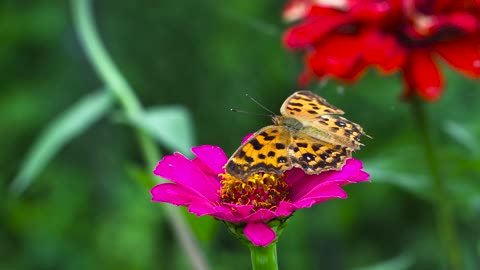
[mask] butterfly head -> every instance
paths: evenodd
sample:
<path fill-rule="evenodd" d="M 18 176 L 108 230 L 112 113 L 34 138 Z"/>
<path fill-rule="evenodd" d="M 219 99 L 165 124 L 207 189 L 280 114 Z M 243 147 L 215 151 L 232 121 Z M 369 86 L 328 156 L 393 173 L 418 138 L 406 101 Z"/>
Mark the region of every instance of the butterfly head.
<path fill-rule="evenodd" d="M 275 125 L 283 125 L 285 116 L 276 115 L 272 115 L 271 117 L 272 121 Z"/>

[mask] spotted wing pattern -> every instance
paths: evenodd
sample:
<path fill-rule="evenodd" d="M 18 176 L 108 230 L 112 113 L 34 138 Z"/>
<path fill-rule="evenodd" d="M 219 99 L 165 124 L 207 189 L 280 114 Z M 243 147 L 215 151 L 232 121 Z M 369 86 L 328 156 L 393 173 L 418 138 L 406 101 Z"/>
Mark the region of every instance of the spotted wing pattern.
<path fill-rule="evenodd" d="M 328 103 L 325 99 L 309 91 L 298 91 L 286 99 L 282 106 L 280 111 L 282 115 L 274 117 L 275 124 L 261 129 L 245 142 L 232 156 L 227 163 L 225 168 L 227 173 L 245 181 L 253 173 L 263 172 L 281 174 L 286 170 L 296 167 L 300 168 L 308 174 L 316 174 L 328 170 L 339 170 L 351 155 L 353 151 L 359 149 L 362 144 L 359 141 L 361 136 L 365 134 L 361 126 L 340 116 L 344 112 Z"/>
<path fill-rule="evenodd" d="M 323 171 L 330 170 L 340 170 L 347 158 L 351 157 L 352 150 L 345 146 L 328 143 L 309 136 L 301 132 L 293 136 L 293 142 L 289 147 L 289 154 L 290 154 L 293 166 L 301 168 L 308 174 L 317 174 Z"/>
<path fill-rule="evenodd" d="M 250 175 L 259 172 L 266 172 L 270 173 L 281 174 L 292 167 L 292 163 L 287 151 L 288 147 L 291 143 L 291 135 L 287 128 L 283 126 L 276 126 L 272 125 L 261 129 L 246 141 L 232 156 L 227 163 L 225 168 L 227 173 L 236 177 L 242 180 L 246 180 Z"/>
<path fill-rule="evenodd" d="M 285 116 L 303 119 L 313 119 L 319 115 L 332 114 L 345 114 L 342 110 L 337 108 L 330 104 L 323 98 L 309 91 L 298 91 L 293 94 L 285 100 L 280 110 L 281 114 Z"/>
<path fill-rule="evenodd" d="M 341 116 L 337 115 L 323 115 L 317 117 L 315 122 L 312 123 L 312 126 L 318 129 L 322 130 L 329 131 L 335 139 L 337 143 L 347 146 L 355 150 L 358 150 L 362 144 L 360 142 L 360 137 L 365 134 L 361 126 Z"/>
<path fill-rule="evenodd" d="M 361 126 L 339 115 L 344 113 L 343 111 L 331 105 L 324 99 L 309 91 L 300 91 L 291 95 L 283 104 L 281 110 L 282 115 L 294 118 L 300 121 L 305 126 L 310 126 L 324 132 L 317 132 L 320 134 L 328 133 L 328 136 L 319 135 L 320 137 L 315 134 L 309 134 L 319 139 L 322 139 L 330 143 L 347 146 L 355 150 L 359 149 L 361 145 L 359 141 L 361 136 L 365 134 Z"/>

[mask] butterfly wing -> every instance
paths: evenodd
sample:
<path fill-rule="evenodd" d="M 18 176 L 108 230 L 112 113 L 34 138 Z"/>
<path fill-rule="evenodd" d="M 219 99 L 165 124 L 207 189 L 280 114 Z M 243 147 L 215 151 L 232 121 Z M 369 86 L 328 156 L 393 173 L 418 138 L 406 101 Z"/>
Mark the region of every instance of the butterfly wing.
<path fill-rule="evenodd" d="M 324 130 L 330 132 L 332 137 L 338 143 L 349 147 L 355 150 L 359 149 L 362 144 L 360 142 L 360 137 L 365 134 L 361 126 L 345 118 L 338 115 L 323 115 L 317 117 L 316 121 L 312 122 L 312 126 L 318 129 Z"/>
<path fill-rule="evenodd" d="M 285 116 L 294 118 L 301 122 L 304 127 L 310 128 L 305 130 L 309 135 L 335 145 L 343 145 L 355 150 L 359 149 L 361 145 L 359 141 L 361 136 L 365 134 L 361 126 L 343 117 L 338 114 L 344 114 L 344 112 L 330 104 L 323 98 L 309 91 L 298 91 L 291 95 L 283 104 L 281 108 L 281 114 Z"/>
<path fill-rule="evenodd" d="M 291 135 L 287 128 L 283 126 L 276 126 L 272 125 L 261 129 L 240 146 L 230 158 L 225 167 L 227 173 L 241 180 L 245 180 L 251 175 L 255 173 L 262 172 L 281 174 L 292 167 L 292 163 L 287 150 L 291 142 Z"/>
<path fill-rule="evenodd" d="M 347 158 L 351 157 L 352 149 L 346 146 L 332 144 L 312 137 L 305 133 L 301 132 L 293 136 L 293 143 L 289 148 L 289 152 L 293 167 L 300 167 L 306 174 L 317 174 L 323 171 L 332 170 L 340 170 L 344 164 Z"/>
<path fill-rule="evenodd" d="M 280 111 L 282 115 L 295 118 L 313 119 L 320 115 L 331 114 L 345 114 L 342 110 L 337 108 L 330 104 L 323 98 L 315 94 L 310 91 L 297 91 L 287 98 L 282 105 Z"/>

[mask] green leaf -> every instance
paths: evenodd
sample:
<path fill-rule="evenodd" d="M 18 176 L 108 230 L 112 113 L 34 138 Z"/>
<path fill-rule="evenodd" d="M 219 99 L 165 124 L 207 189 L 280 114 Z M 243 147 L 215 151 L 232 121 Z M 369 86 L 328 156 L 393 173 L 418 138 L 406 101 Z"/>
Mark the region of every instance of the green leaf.
<path fill-rule="evenodd" d="M 356 268 L 356 270 L 403 270 L 411 268 L 411 266 L 413 266 L 415 259 L 412 255 L 408 254 L 403 254 L 392 259 L 370 266 L 366 267 Z"/>
<path fill-rule="evenodd" d="M 466 148 L 466 150 L 471 152 L 474 156 L 478 156 L 480 152 L 480 147 L 474 134 L 464 126 L 454 121 L 446 121 L 443 125 L 443 129 L 446 134 L 453 140 L 460 145 Z"/>
<path fill-rule="evenodd" d="M 113 99 L 109 91 L 99 91 L 85 97 L 72 106 L 72 107 L 48 124 L 34 143 L 26 157 L 10 187 L 11 191 L 18 195 L 31 185 L 33 181 L 49 162 L 63 146 L 87 129 L 107 112 L 112 107 Z"/>
<path fill-rule="evenodd" d="M 413 193 L 414 194 L 421 197 L 431 197 L 431 184 L 429 179 L 427 175 L 416 173 L 407 173 L 401 170 L 397 170 L 385 168 L 376 167 L 372 166 L 366 166 L 365 169 L 371 176 L 372 183 L 382 183 L 394 185 L 398 187 Z"/>
<path fill-rule="evenodd" d="M 148 110 L 129 119 L 131 123 L 137 127 L 142 129 L 149 133 L 153 137 L 161 144 L 173 151 L 179 151 L 186 154 L 190 152 L 190 148 L 194 145 L 193 138 L 194 138 L 193 129 L 193 122 L 190 114 L 188 110 L 181 106 L 162 106 L 148 109 Z"/>
<path fill-rule="evenodd" d="M 421 159 L 422 155 L 414 154 L 418 152 L 416 148 L 401 146 L 401 144 L 397 144 L 384 152 L 381 157 L 375 157 L 363 160 L 364 164 L 366 164 L 364 170 L 370 174 L 372 183 L 389 184 L 401 188 L 422 198 L 430 198 L 431 194 L 431 181 L 429 176 L 424 171 L 424 165 Z"/>
<path fill-rule="evenodd" d="M 148 175 L 147 173 L 144 169 L 134 165 L 130 165 L 126 166 L 127 172 L 130 177 L 134 179 L 142 186 L 146 188 L 146 190 L 149 190 L 157 184 L 159 184 L 154 180 L 153 176 L 154 177 L 153 173 L 151 171 Z"/>
<path fill-rule="evenodd" d="M 210 216 L 202 216 L 200 217 L 194 214 L 189 212 L 187 207 L 182 207 L 181 211 L 182 211 L 184 215 L 198 239 L 202 241 L 204 245 L 211 245 L 212 240 L 218 228 L 220 222 L 214 218 Z"/>

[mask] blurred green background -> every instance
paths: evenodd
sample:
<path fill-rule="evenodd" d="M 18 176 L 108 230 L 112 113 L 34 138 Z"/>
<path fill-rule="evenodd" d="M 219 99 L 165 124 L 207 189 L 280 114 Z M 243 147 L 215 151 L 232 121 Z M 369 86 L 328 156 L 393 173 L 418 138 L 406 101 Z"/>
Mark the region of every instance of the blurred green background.
<path fill-rule="evenodd" d="M 13 197 L 9 189 L 34 141 L 49 123 L 85 96 L 101 88 L 102 84 L 80 46 L 73 25 L 72 10 L 68 1 L 26 1 L 4 0 L 0 3 L 0 152 L 2 204 L 0 227 L 0 269 L 189 269 L 189 265 L 160 207 L 152 202 L 148 190 L 132 176 L 132 169 L 145 165 L 131 126 L 123 122 L 118 104 L 87 130 L 65 145 L 20 197 Z M 229 156 L 238 146 L 244 135 L 270 123 L 269 118 L 229 112 L 230 107 L 263 113 L 262 109 L 245 97 L 246 92 L 276 112 L 285 98 L 298 88 L 295 83 L 302 68 L 302 55 L 285 50 L 281 43 L 281 35 L 286 26 L 281 20 L 282 1 L 120 1 L 106 0 L 93 3 L 100 34 L 114 60 L 145 106 L 181 105 L 191 114 L 193 145 L 210 144 L 221 146 Z M 364 138 L 365 147 L 354 156 L 361 159 L 371 176 L 371 182 L 346 186 L 350 199 L 330 201 L 296 213 L 277 245 L 280 269 L 441 269 L 439 261 L 445 260 L 434 222 L 431 185 L 420 139 L 416 131 L 410 105 L 399 100 L 403 82 L 395 75 L 384 78 L 371 71 L 356 85 L 340 85 L 333 81 L 314 85 L 311 89 L 345 111 L 348 118 L 360 124 L 373 139 Z M 451 193 L 466 269 L 480 269 L 480 84 L 456 73 L 445 67 L 447 87 L 441 100 L 427 106 L 442 172 Z M 187 215 L 200 240 L 201 246 L 212 269 L 250 269 L 249 250 L 228 233 L 221 222 Z M 159 143 L 159 148 L 164 155 L 177 150 Z"/>

